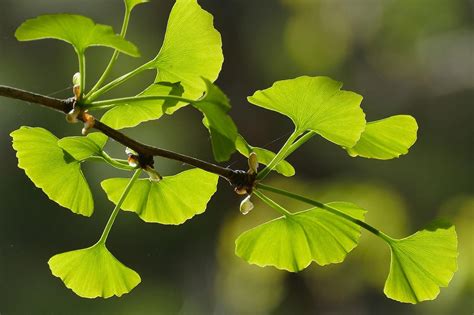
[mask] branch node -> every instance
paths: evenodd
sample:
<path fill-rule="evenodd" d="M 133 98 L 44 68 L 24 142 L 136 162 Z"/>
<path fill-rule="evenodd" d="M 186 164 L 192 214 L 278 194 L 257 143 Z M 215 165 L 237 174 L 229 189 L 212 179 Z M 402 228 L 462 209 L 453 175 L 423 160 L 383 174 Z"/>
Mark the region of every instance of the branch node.
<path fill-rule="evenodd" d="M 248 172 L 241 170 L 233 170 L 231 174 L 228 179 L 233 187 L 234 185 L 234 191 L 240 195 L 251 194 L 256 184 L 256 174 Z"/>

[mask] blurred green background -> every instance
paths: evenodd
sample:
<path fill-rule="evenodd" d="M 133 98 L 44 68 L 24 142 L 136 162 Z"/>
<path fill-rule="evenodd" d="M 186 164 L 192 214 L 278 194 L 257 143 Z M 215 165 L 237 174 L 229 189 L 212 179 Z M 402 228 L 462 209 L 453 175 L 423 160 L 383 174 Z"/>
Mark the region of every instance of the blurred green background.
<path fill-rule="evenodd" d="M 277 149 L 285 139 L 275 140 L 291 132 L 291 122 L 283 116 L 249 105 L 245 97 L 279 80 L 304 75 L 326 75 L 345 83 L 344 88 L 364 95 L 363 107 L 370 121 L 398 113 L 411 114 L 417 118 L 420 128 L 417 142 L 408 155 L 391 161 L 380 161 L 351 158 L 340 148 L 316 137 L 289 159 L 298 170 L 293 179 L 272 178 L 273 184 L 291 189 L 325 201 L 352 201 L 368 210 L 367 221 L 396 237 L 408 236 L 436 217 L 445 217 L 456 224 L 459 240 L 459 269 L 449 287 L 443 289 L 437 300 L 413 306 L 395 302 L 384 297 L 383 286 L 389 267 L 389 248 L 371 235 L 364 233 L 359 245 L 342 264 L 323 267 L 314 265 L 298 274 L 251 266 L 234 256 L 234 240 L 239 233 L 276 215 L 262 204 L 244 218 L 238 210 L 240 200 L 223 181 L 205 213 L 178 227 L 142 223 L 133 213 L 121 213 L 113 229 L 107 246 L 123 262 L 141 274 L 142 282 L 135 290 L 121 298 L 88 300 L 77 297 L 49 272 L 47 260 L 56 253 L 89 246 L 98 238 L 112 208 L 98 185 L 102 179 L 127 174 L 98 165 L 87 165 L 85 172 L 95 193 L 96 209 L 92 218 L 79 217 L 50 201 L 18 168 L 9 133 L 22 125 L 46 127 L 59 136 L 80 134 L 81 125 L 68 125 L 60 114 L 18 101 L 2 98 L 0 108 L 1 195 L 0 218 L 0 314 L 411 314 L 474 314 L 474 189 L 473 185 L 474 87 L 474 2 L 466 0 L 228 0 L 224 1 L 200 0 L 201 5 L 215 16 L 215 25 L 223 35 L 225 63 L 217 84 L 231 97 L 233 116 L 241 132 L 251 144 Z M 18 43 L 14 38 L 14 30 L 23 20 L 45 13 L 66 12 L 83 14 L 119 30 L 122 17 L 122 1 L 22 0 L 1 0 L 0 5 L 0 84 L 10 85 L 57 97 L 70 97 L 70 79 L 77 68 L 75 55 L 69 45 L 54 41 Z M 198 112 L 185 107 L 175 114 L 126 132 L 141 141 L 208 160 L 212 159 L 209 139 Z M 161 44 L 172 0 L 153 0 L 134 11 L 128 38 L 142 48 L 142 60 L 121 57 L 114 77 L 155 56 Z M 93 48 L 88 51 L 88 78 L 97 78 L 111 55 L 107 49 Z M 154 79 L 151 72 L 133 80 L 109 96 L 134 95 Z M 173 174 L 187 167 L 178 163 L 156 158 L 156 164 L 162 174 Z M 236 154 L 228 164 L 236 168 L 246 168 L 246 161 Z M 107 149 L 118 158 L 124 157 L 123 148 L 112 144 Z"/>

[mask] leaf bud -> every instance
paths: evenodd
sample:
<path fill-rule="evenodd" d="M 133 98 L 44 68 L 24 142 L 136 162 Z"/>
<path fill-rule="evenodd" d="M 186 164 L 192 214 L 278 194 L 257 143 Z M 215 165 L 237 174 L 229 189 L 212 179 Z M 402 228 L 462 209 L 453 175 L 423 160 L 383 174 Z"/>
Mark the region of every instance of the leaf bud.
<path fill-rule="evenodd" d="M 79 100 L 81 93 L 81 89 L 80 85 L 74 85 L 73 88 L 73 93 L 76 100 Z"/>
<path fill-rule="evenodd" d="M 240 205 L 240 212 L 244 215 L 248 214 L 254 207 L 254 204 L 250 201 L 251 195 L 249 195 L 244 199 L 243 199 Z"/>
<path fill-rule="evenodd" d="M 78 107 L 74 107 L 67 115 L 66 113 L 66 121 L 69 123 L 77 123 L 79 121 L 78 118 L 79 112 L 80 114 L 80 109 Z"/>
<path fill-rule="evenodd" d="M 259 166 L 259 165 L 256 152 L 251 152 L 248 158 L 248 161 L 249 169 L 248 173 L 252 174 L 256 174 Z"/>
<path fill-rule="evenodd" d="M 86 136 L 89 132 L 90 129 L 94 127 L 95 122 L 95 118 L 91 115 L 86 113 L 84 113 L 84 120 L 85 120 L 83 129 L 82 130 L 82 135 Z"/>
<path fill-rule="evenodd" d="M 126 146 L 125 153 L 127 154 L 128 158 L 128 164 L 132 167 L 137 167 L 139 164 L 138 157 L 138 153 L 131 149 L 127 147 Z"/>
<path fill-rule="evenodd" d="M 239 195 L 243 195 L 247 194 L 247 188 L 243 186 L 238 186 L 234 188 L 235 193 L 237 193 Z"/>
<path fill-rule="evenodd" d="M 80 72 L 76 72 L 73 76 L 72 78 L 72 82 L 75 87 L 77 85 L 80 86 L 81 80 L 81 76 Z"/>
<path fill-rule="evenodd" d="M 133 155 L 138 156 L 138 153 L 132 149 L 128 147 L 126 147 L 125 152 L 128 156 Z"/>

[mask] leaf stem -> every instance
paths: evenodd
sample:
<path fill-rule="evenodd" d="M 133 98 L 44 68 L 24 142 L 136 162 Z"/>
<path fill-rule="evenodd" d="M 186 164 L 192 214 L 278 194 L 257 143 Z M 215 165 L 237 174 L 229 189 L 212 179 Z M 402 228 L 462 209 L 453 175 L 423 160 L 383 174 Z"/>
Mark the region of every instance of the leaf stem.
<path fill-rule="evenodd" d="M 307 198 L 303 196 L 270 186 L 258 183 L 257 188 L 268 191 L 288 197 L 308 204 L 328 211 L 358 225 L 387 242 L 390 245 L 394 240 L 394 239 L 372 226 L 358 219 L 352 217 L 338 210 L 315 200 Z"/>
<path fill-rule="evenodd" d="M 262 171 L 257 174 L 257 180 L 263 180 L 285 157 L 287 153 L 291 146 L 301 133 L 299 130 L 295 130 L 290 136 L 282 147 L 279 151 L 270 162 Z"/>
<path fill-rule="evenodd" d="M 125 74 L 117 78 L 104 86 L 93 93 L 92 93 L 86 98 L 85 103 L 90 103 L 94 101 L 96 99 L 103 94 L 125 82 L 131 78 L 137 75 L 146 70 L 150 69 L 151 65 L 153 64 L 154 60 L 152 60 L 148 62 Z"/>
<path fill-rule="evenodd" d="M 108 164 L 118 169 L 124 170 L 127 171 L 131 171 L 136 169 L 136 167 L 134 167 L 130 166 L 126 160 L 121 160 L 110 157 L 107 153 L 103 151 L 101 156 L 92 156 L 86 159 L 86 161 L 92 161 L 103 162 Z"/>
<path fill-rule="evenodd" d="M 81 81 L 80 86 L 81 94 L 80 99 L 82 99 L 86 88 L 86 61 L 84 52 L 78 52 L 76 51 L 78 58 L 79 65 L 80 79 L 81 77 L 80 83 Z"/>
<path fill-rule="evenodd" d="M 111 229 L 119 212 L 122 205 L 131 189 L 135 183 L 138 179 L 141 173 L 141 169 L 137 169 L 127 185 L 115 207 L 112 212 L 106 225 L 100 238 L 98 242 L 98 244 L 105 244 Z"/>
<path fill-rule="evenodd" d="M 290 216 L 294 215 L 293 214 L 277 203 L 270 198 L 265 195 L 261 192 L 257 190 L 254 190 L 253 193 L 254 194 L 272 208 L 276 210 L 278 212 L 286 217 Z"/>
<path fill-rule="evenodd" d="M 295 141 L 290 147 L 285 155 L 284 159 L 285 159 L 290 155 L 297 149 L 302 145 L 305 143 L 315 135 L 315 132 L 311 131 L 309 131 Z"/>
<path fill-rule="evenodd" d="M 173 100 L 180 101 L 188 103 L 192 103 L 196 101 L 173 95 L 154 95 L 152 96 L 142 96 L 128 97 L 112 99 L 105 100 L 92 102 L 84 105 L 84 108 L 93 110 L 102 109 L 106 109 L 117 105 L 126 103 L 130 104 L 130 103 L 146 101 L 161 100 Z"/>
<path fill-rule="evenodd" d="M 101 76 L 97 82 L 93 87 L 88 93 L 86 96 L 86 98 L 96 91 L 104 82 L 110 73 L 110 72 L 118 59 L 118 57 L 120 53 L 118 50 L 115 50 L 106 68 Z M 130 13 L 131 13 L 128 9 L 126 5 L 125 7 L 125 12 L 122 26 L 120 34 L 120 37 L 125 38 L 127 31 L 130 18 Z"/>

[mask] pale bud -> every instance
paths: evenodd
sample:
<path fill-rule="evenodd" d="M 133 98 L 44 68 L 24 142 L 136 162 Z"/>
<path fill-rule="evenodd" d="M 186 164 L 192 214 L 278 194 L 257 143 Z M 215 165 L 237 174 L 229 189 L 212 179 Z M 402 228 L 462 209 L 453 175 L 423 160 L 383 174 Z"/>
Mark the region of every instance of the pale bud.
<path fill-rule="evenodd" d="M 138 165 L 138 161 L 136 157 L 137 156 L 131 155 L 130 155 L 127 160 L 129 165 L 132 167 L 137 167 Z"/>
<path fill-rule="evenodd" d="M 126 146 L 125 153 L 127 154 L 128 158 L 128 164 L 132 167 L 137 167 L 138 165 L 138 153 L 131 149 L 127 147 Z"/>
<path fill-rule="evenodd" d="M 84 128 L 82 129 L 82 133 L 85 137 L 88 134 L 90 129 L 94 127 L 95 122 L 95 118 L 92 116 L 86 113 L 84 113 L 85 122 L 84 123 Z"/>
<path fill-rule="evenodd" d="M 128 156 L 133 155 L 137 156 L 138 154 L 137 152 L 132 149 L 128 147 L 126 147 L 125 152 Z"/>
<path fill-rule="evenodd" d="M 244 215 L 248 214 L 254 207 L 254 204 L 250 201 L 251 195 L 249 195 L 244 199 L 243 199 L 240 205 L 240 212 Z"/>
<path fill-rule="evenodd" d="M 247 194 L 247 188 L 242 186 L 238 186 L 234 188 L 235 193 L 237 193 L 239 195 L 243 195 Z"/>
<path fill-rule="evenodd" d="M 78 116 L 80 112 L 80 109 L 76 107 L 75 107 L 67 114 L 66 115 L 66 121 L 69 123 L 76 123 L 80 120 L 78 120 Z"/>
<path fill-rule="evenodd" d="M 255 152 L 251 152 L 248 158 L 249 172 L 251 174 L 256 174 L 258 169 L 259 165 L 257 157 L 257 155 Z"/>
<path fill-rule="evenodd" d="M 74 85 L 73 88 L 73 93 L 76 100 L 79 100 L 81 93 L 81 89 L 80 85 Z"/>
<path fill-rule="evenodd" d="M 77 72 L 73 75 L 72 80 L 73 85 L 79 85 L 80 87 L 81 80 L 81 76 L 80 72 Z"/>

